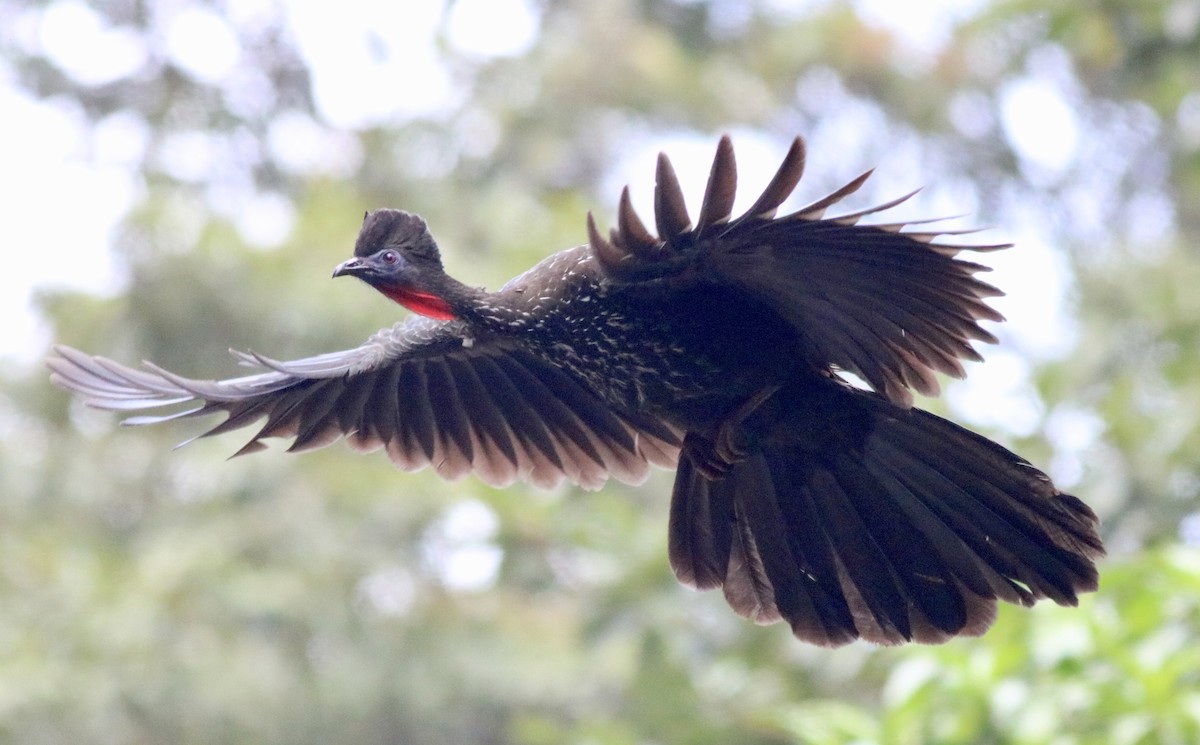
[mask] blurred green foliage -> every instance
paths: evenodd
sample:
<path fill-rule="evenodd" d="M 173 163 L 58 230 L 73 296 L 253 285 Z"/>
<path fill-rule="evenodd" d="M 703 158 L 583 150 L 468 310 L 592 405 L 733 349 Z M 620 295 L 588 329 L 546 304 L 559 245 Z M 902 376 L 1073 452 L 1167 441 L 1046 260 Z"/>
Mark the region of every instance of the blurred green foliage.
<path fill-rule="evenodd" d="M 514 56 L 471 55 L 443 32 L 433 41 L 458 93 L 445 110 L 332 126 L 313 94 L 313 72 L 282 6 L 271 5 L 251 23 L 225 19 L 242 56 L 222 81 L 193 76 L 160 51 L 163 14 L 153 3 L 104 3 L 91 9 L 108 26 L 131 31 L 151 49 L 140 68 L 106 84 L 84 84 L 56 65 L 28 34 L 57 3 L 0 3 L 5 70 L 21 88 L 98 126 L 130 115 L 145 126 L 148 142 L 136 166 L 141 195 L 112 241 L 129 279 L 116 297 L 44 292 L 39 301 L 59 341 L 129 361 L 146 358 L 196 376 L 229 374 L 229 345 L 283 357 L 348 346 L 398 314 L 360 286 L 323 281 L 349 250 L 362 210 L 388 204 L 424 213 L 436 230 L 453 274 L 492 287 L 549 252 L 581 241 L 584 212 L 610 215 L 633 148 L 729 131 L 782 144 L 797 132 L 810 136 L 812 193 L 873 164 L 888 183 L 925 184 L 986 224 L 1035 226 L 1069 266 L 1072 340 L 1026 361 L 1039 418 L 1032 432 L 992 429 L 1101 510 L 1114 556 L 1103 565 L 1102 591 L 1075 608 L 1004 609 L 989 635 L 931 648 L 817 650 L 735 618 L 717 594 L 698 595 L 677 586 L 664 558 L 668 473 L 635 490 L 614 484 L 595 494 L 488 488 L 470 479 L 447 485 L 429 473 L 396 474 L 382 456 L 357 456 L 341 445 L 297 458 L 274 452 L 225 463 L 235 437 L 170 448 L 196 431 L 187 424 L 119 433 L 111 416 L 87 410 L 47 385 L 43 371 L 14 368 L 0 379 L 0 741 L 16 743 L 793 743 L 1192 743 L 1200 741 L 1200 552 L 1179 527 L 1198 510 L 1200 391 L 1200 256 L 1200 5 L 1193 1 L 1092 3 L 985 1 L 946 25 L 943 43 L 925 49 L 865 11 L 869 4 L 631 0 L 538 2 L 536 39 Z M 1006 95 L 1029 80 L 1052 87 L 1080 127 L 1074 155 L 1051 169 L 1022 153 L 1005 118 Z M 281 245 L 264 248 L 247 239 L 245 203 L 263 193 L 285 201 L 295 217 Z M 203 177 L 181 176 L 169 163 L 180 133 L 203 133 L 214 154 Z M 316 132 L 304 163 L 273 145 L 287 122 Z M 1083 442 L 1045 436 L 1063 421 L 1088 423 Z"/>

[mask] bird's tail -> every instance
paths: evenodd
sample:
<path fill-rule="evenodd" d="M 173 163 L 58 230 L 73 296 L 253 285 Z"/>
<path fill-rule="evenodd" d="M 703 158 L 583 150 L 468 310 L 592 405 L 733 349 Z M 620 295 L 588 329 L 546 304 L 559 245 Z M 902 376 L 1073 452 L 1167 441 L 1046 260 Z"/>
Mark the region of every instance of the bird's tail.
<path fill-rule="evenodd" d="M 954 636 L 983 634 L 995 618 L 997 599 L 1027 605 L 1047 597 L 1060 604 L 1076 605 L 1077 594 L 1098 587 L 1094 559 L 1103 554 L 1095 515 L 1081 500 L 1057 490 L 1046 475 L 1002 446 L 918 408 L 903 410 L 867 393 L 842 390 L 835 405 L 856 424 L 833 435 L 812 432 L 811 406 L 783 405 L 785 412 L 724 477 L 711 481 L 687 456 L 681 460 L 672 501 L 670 528 L 670 558 L 679 580 L 701 589 L 720 587 L 735 611 L 762 624 L 785 620 L 799 639 L 827 646 L 842 645 L 860 637 L 881 644 L 942 642 Z"/>

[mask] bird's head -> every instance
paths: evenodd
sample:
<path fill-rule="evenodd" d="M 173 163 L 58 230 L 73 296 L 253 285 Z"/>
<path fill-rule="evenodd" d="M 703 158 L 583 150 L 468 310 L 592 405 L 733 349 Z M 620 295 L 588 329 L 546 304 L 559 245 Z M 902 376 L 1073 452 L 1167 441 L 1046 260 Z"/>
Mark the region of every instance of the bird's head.
<path fill-rule="evenodd" d="M 423 219 L 418 215 L 395 209 L 380 209 L 365 214 L 363 224 L 355 245 L 354 256 L 336 267 L 332 277 L 356 276 L 392 300 L 417 313 L 441 320 L 452 320 L 456 315 L 445 295 L 449 280 L 443 269 L 438 248 Z"/>

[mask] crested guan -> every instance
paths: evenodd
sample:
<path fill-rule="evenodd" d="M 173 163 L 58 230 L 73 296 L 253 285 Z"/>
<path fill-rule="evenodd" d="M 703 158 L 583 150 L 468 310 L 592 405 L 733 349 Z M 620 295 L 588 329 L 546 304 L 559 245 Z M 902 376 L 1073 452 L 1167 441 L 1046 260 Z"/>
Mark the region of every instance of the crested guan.
<path fill-rule="evenodd" d="M 961 359 L 981 360 L 971 341 L 996 341 L 978 322 L 1003 320 L 984 300 L 1001 293 L 973 276 L 986 267 L 957 258 L 959 252 L 1007 248 L 939 243 L 934 238 L 970 231 L 911 230 L 906 223 L 861 225 L 858 220 L 906 200 L 829 218 L 824 212 L 863 185 L 870 172 L 807 207 L 779 218 L 775 212 L 800 180 L 806 156 L 799 137 L 763 193 L 742 216 L 731 218 L 737 174 L 729 138 L 719 143 L 697 220 L 690 219 L 669 159 L 659 156 L 652 233 L 622 192 L 615 228 L 605 237 L 588 214 L 588 243 L 556 253 L 494 292 L 466 286 L 444 272 L 436 242 L 420 216 L 389 208 L 367 213 L 351 257 L 333 275 L 357 277 L 418 315 L 375 334 L 357 348 L 283 363 L 251 352 L 237 356 L 264 372 L 221 381 L 191 380 L 147 363 L 141 371 L 61 346 L 48 361 L 53 381 L 104 409 L 134 411 L 197 402 L 191 409 L 128 419 L 143 424 L 221 411 L 228 415 L 207 436 L 267 420 L 239 454 L 260 450 L 265 437 L 292 437 L 291 451 L 321 447 L 344 436 L 358 450 L 382 449 L 405 471 L 429 465 L 451 480 L 472 471 L 490 484 L 505 485 L 519 478 L 547 488 L 565 479 L 594 490 L 610 476 L 629 483 L 644 480 L 650 464 L 677 469 L 670 508 L 669 557 L 677 578 L 696 589 L 721 588 L 734 611 L 761 624 L 784 620 L 801 640 L 831 647 L 860 638 L 882 644 L 942 642 L 957 635 L 981 635 L 994 620 L 997 599 L 1029 606 L 1045 596 L 1065 605 L 1098 586 L 1094 560 L 1103 554 L 1093 511 L 1015 453 L 912 404 L 911 391 L 937 393 L 936 371 L 962 377 Z M 851 386 L 838 372 L 854 373 L 872 389 Z"/>

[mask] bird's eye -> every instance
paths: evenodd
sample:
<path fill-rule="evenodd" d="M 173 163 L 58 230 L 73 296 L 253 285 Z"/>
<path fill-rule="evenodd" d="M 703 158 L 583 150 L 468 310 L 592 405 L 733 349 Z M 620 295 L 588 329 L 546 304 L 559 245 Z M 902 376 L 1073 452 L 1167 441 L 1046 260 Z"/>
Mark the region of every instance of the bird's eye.
<path fill-rule="evenodd" d="M 400 260 L 397 252 L 390 250 L 384 252 L 381 256 L 382 261 L 386 264 L 390 265 L 394 265 Z"/>

